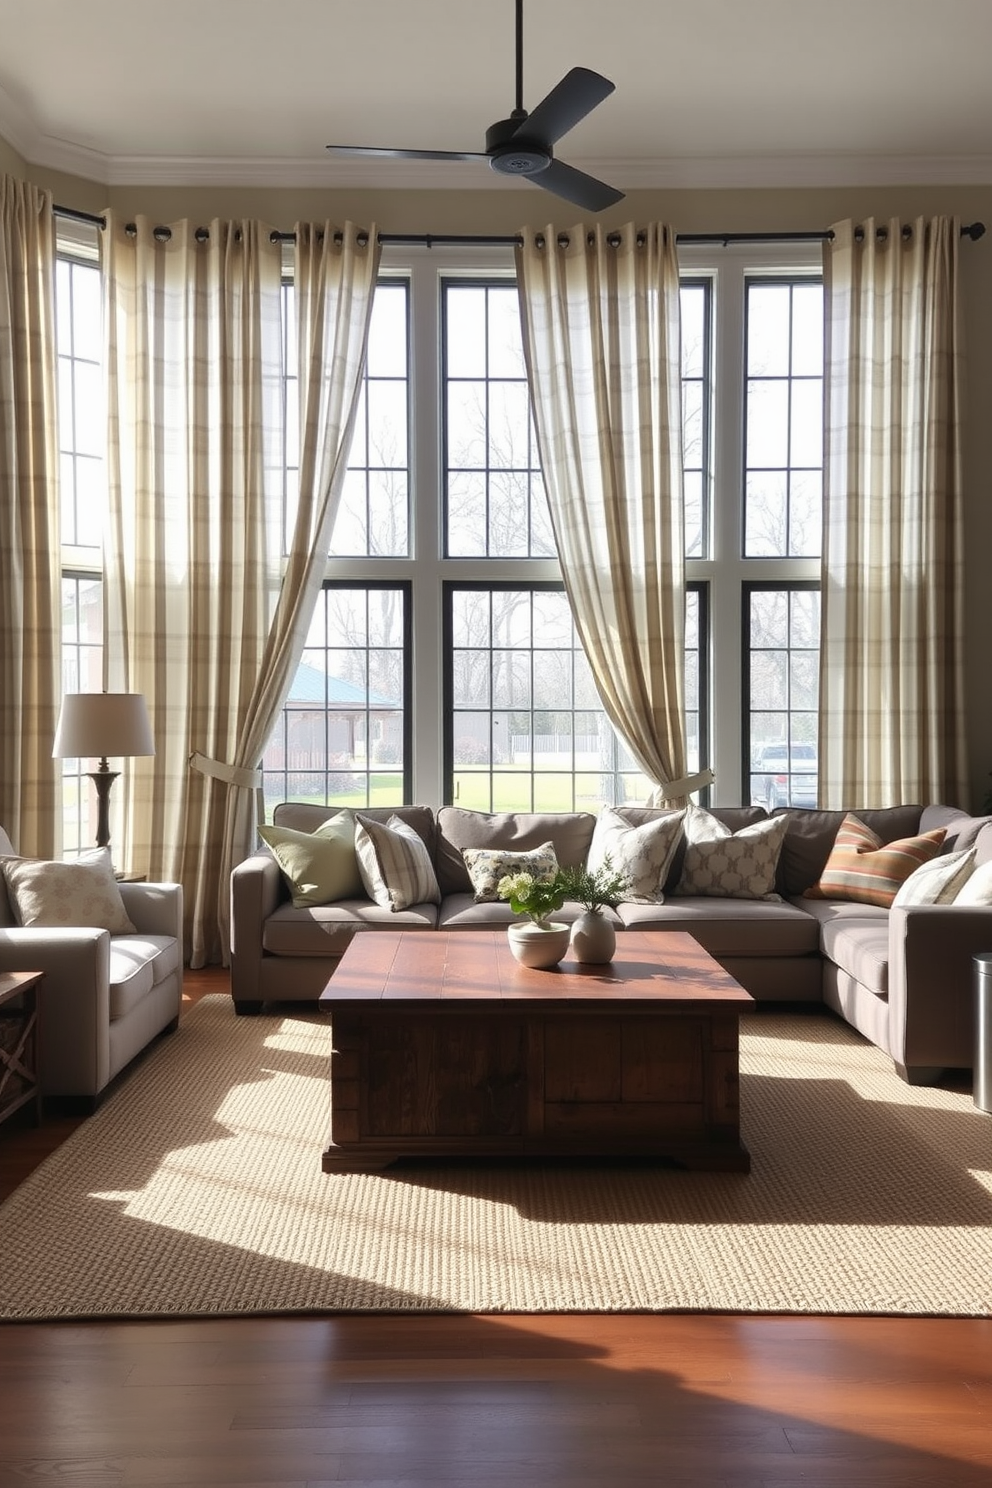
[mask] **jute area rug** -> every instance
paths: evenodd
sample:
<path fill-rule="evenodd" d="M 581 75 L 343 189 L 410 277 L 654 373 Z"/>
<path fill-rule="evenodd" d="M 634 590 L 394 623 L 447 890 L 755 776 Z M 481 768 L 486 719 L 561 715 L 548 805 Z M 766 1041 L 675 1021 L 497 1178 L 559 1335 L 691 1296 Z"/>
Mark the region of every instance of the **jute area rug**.
<path fill-rule="evenodd" d="M 225 996 L 211 995 L 188 1011 L 177 1034 L 159 1044 L 110 1099 L 0 1206 L 0 1317 L 6 1320 L 343 1311 L 697 1311 L 989 1315 L 992 1308 L 992 1118 L 976 1110 L 969 1094 L 905 1086 L 882 1054 L 826 1015 L 749 1014 L 742 1028 L 742 1127 L 754 1164 L 750 1175 L 689 1173 L 646 1164 L 424 1164 L 368 1175 L 324 1175 L 319 1163 L 328 1128 L 329 1028 L 316 1012 L 241 1019 Z"/>

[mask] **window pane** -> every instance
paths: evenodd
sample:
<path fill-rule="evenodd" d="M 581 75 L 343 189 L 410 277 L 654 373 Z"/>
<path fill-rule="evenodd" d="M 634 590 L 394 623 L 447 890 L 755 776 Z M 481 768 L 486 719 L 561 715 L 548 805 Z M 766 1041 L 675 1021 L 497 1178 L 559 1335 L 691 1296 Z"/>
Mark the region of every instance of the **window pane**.
<path fill-rule="evenodd" d="M 818 799 L 818 758 L 817 745 L 819 592 L 809 586 L 787 585 L 772 589 L 753 587 L 748 590 L 747 720 L 749 743 L 749 799 L 770 809 L 786 805 L 816 807 Z"/>
<path fill-rule="evenodd" d="M 471 285 L 448 281 L 442 285 L 445 423 L 443 434 L 445 514 L 444 550 L 451 557 L 527 558 L 553 555 L 554 546 L 539 469 L 522 348 L 517 290 L 505 281 Z"/>
<path fill-rule="evenodd" d="M 746 320 L 745 557 L 816 557 L 819 553 L 823 423 L 822 400 L 823 346 L 823 297 L 820 283 L 797 280 L 771 284 L 752 280 L 746 286 Z"/>
<path fill-rule="evenodd" d="M 448 749 L 453 768 L 450 787 L 454 803 L 477 810 L 598 810 L 603 803 L 642 802 L 647 798 L 649 783 L 619 741 L 602 708 L 563 590 L 532 586 L 477 588 L 452 584 L 444 589 L 453 644 L 446 671 Z M 698 758 L 700 634 L 699 596 L 694 590 L 690 601 L 693 650 L 686 650 L 693 710 L 688 730 L 694 752 L 692 768 Z"/>
<path fill-rule="evenodd" d="M 329 806 L 402 804 L 409 790 L 408 725 L 406 698 L 408 662 L 408 589 L 401 585 L 325 585 L 316 605 L 320 615 L 310 627 L 308 641 L 282 713 L 262 758 L 263 786 L 267 817 L 278 802 L 287 799 L 311 801 Z"/>

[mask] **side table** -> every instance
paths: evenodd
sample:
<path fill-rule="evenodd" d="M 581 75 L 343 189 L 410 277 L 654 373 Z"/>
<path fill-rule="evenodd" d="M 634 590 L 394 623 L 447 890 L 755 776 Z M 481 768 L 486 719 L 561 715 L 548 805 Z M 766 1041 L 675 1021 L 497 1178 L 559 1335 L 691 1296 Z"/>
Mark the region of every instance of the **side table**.
<path fill-rule="evenodd" d="M 38 989 L 44 975 L 39 972 L 0 972 L 0 1122 L 24 1105 L 33 1103 L 35 1125 L 41 1122 L 41 1101 L 38 1077 L 37 1041 L 38 1023 Z"/>

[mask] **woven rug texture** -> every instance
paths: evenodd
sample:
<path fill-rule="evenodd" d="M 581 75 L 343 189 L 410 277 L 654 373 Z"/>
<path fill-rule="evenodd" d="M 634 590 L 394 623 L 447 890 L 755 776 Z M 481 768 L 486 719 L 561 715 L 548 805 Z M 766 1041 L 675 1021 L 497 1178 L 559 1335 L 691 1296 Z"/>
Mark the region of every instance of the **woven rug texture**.
<path fill-rule="evenodd" d="M 840 1022 L 821 1014 L 754 1013 L 742 1019 L 742 1134 L 752 1156 L 751 1174 L 689 1173 L 644 1163 L 424 1163 L 363 1175 L 323 1174 L 320 1161 L 329 1126 L 329 1026 L 316 1012 L 238 1019 L 228 997 L 210 994 L 186 1013 L 177 1033 L 158 1044 L 107 1101 L 0 1206 L 0 1320 L 30 1320 L 356 1311 L 707 1311 L 986 1316 L 992 1314 L 992 1121 L 963 1092 L 906 1086 L 887 1058 Z"/>

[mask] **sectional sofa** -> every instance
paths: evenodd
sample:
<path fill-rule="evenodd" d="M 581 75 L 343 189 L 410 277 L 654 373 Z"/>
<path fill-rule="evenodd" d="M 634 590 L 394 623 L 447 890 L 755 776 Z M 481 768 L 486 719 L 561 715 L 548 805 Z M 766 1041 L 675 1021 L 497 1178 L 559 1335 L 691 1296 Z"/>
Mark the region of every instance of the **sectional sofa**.
<path fill-rule="evenodd" d="M 770 814 L 787 819 L 770 898 L 677 894 L 682 867 L 679 853 L 670 866 L 662 903 L 622 903 L 614 913 L 617 926 L 688 931 L 761 1003 L 823 1003 L 893 1058 L 898 1072 L 911 1083 L 933 1083 L 948 1067 L 970 1067 L 974 1053 L 973 955 L 992 950 L 992 905 L 943 903 L 891 908 L 804 895 L 821 877 L 846 812 L 784 808 Z M 586 862 L 597 821 L 591 813 L 484 814 L 453 807 L 373 808 L 362 815 L 381 823 L 396 815 L 419 835 L 434 867 L 441 900 L 394 911 L 362 895 L 314 905 L 294 906 L 289 886 L 271 850 L 265 846 L 236 867 L 231 879 L 232 993 L 237 1013 L 255 1013 L 266 1003 L 317 999 L 353 934 L 383 928 L 460 930 L 508 924 L 512 916 L 506 903 L 477 903 L 462 853 L 467 847 L 529 851 L 550 840 L 562 867 Z M 948 806 L 853 809 L 883 844 L 942 829 L 944 855 L 973 848 L 976 865 L 992 861 L 992 818 L 975 818 Z M 274 812 L 273 825 L 310 834 L 333 814 L 327 807 L 285 802 Z M 733 833 L 769 818 L 763 807 L 713 808 L 712 815 Z M 624 806 L 624 818 L 634 827 L 670 813 Z M 567 906 L 554 918 L 570 918 L 579 906 Z"/>

